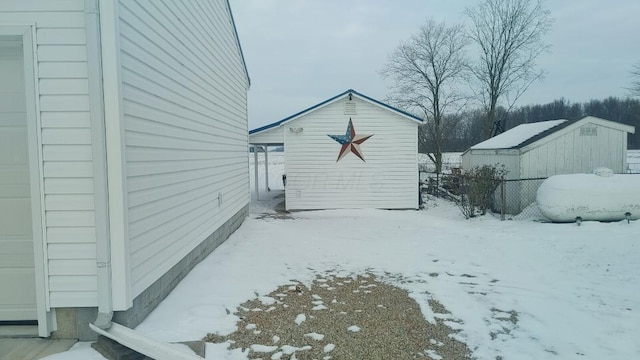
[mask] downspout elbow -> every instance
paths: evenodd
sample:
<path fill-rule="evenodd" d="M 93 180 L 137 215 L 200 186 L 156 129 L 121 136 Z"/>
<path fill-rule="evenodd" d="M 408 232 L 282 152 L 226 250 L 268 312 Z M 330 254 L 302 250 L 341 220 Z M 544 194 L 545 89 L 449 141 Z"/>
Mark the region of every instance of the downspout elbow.
<path fill-rule="evenodd" d="M 108 329 L 111 327 L 113 315 L 113 308 L 111 298 L 111 266 L 110 261 L 102 262 L 98 261 L 97 265 L 98 293 L 99 298 L 103 296 L 108 296 L 108 299 L 103 299 L 98 301 L 98 314 L 96 319 L 93 324 L 97 327 L 104 330 Z"/>
<path fill-rule="evenodd" d="M 97 317 L 93 324 L 97 327 L 103 330 L 107 330 L 111 327 L 112 323 L 113 311 L 106 313 L 99 312 Z"/>

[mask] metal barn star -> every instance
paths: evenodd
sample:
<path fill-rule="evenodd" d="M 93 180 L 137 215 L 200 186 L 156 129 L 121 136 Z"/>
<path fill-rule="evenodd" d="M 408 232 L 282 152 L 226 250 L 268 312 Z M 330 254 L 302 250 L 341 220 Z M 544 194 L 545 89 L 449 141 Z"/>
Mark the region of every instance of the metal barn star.
<path fill-rule="evenodd" d="M 358 157 L 363 161 L 365 161 L 360 146 L 363 143 L 374 135 L 356 135 L 355 129 L 352 122 L 352 120 L 350 117 L 347 129 L 345 135 L 327 135 L 342 145 L 336 162 L 340 161 L 340 160 L 350 152 L 354 153 Z"/>

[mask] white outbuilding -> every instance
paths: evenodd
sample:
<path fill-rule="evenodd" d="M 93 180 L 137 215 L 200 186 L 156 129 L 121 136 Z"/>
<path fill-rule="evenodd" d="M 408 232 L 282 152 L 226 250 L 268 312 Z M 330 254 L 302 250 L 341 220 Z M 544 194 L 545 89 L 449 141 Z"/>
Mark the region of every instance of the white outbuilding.
<path fill-rule="evenodd" d="M 11 0 L 0 2 L 0 320 L 36 325 L 40 337 L 79 338 L 86 341 L 98 335 L 89 329 L 89 322 L 108 330 L 115 323 L 133 328 L 145 318 L 191 269 L 240 225 L 248 212 L 249 201 L 247 94 L 249 81 L 228 0 L 141 2 L 121 0 Z"/>
<path fill-rule="evenodd" d="M 553 120 L 519 125 L 503 133 L 471 147 L 462 154 L 462 166 L 464 170 L 483 165 L 504 165 L 507 171 L 506 179 L 515 181 L 508 181 L 506 197 L 512 199 L 516 198 L 520 201 L 508 201 L 509 206 L 508 213 L 517 213 L 534 201 L 536 188 L 543 180 L 528 184 L 514 180 L 533 179 L 543 179 L 553 175 L 563 174 L 592 173 L 596 168 L 603 167 L 609 168 L 615 173 L 624 173 L 626 169 L 627 143 L 627 134 L 635 131 L 635 127 L 591 116 L 576 120 Z"/>
<path fill-rule="evenodd" d="M 418 126 L 422 123 L 421 119 L 351 89 L 277 122 L 250 131 L 249 142 L 255 146 L 284 146 L 286 181 L 285 192 L 286 210 L 315 209 L 355 208 L 418 209 Z"/>

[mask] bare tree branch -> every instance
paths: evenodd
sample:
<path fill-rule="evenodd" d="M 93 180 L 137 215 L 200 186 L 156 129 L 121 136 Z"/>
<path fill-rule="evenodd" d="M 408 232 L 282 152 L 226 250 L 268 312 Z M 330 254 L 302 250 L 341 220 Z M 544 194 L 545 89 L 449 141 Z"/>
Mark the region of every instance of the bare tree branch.
<path fill-rule="evenodd" d="M 496 110 L 502 98 L 508 102 L 507 108 L 511 108 L 515 102 L 528 88 L 535 81 L 542 78 L 544 73 L 536 68 L 535 61 L 539 55 L 548 50 L 549 46 L 543 40 L 543 36 L 550 30 L 552 23 L 550 12 L 543 8 L 541 1 L 525 0 L 485 0 L 476 6 L 466 9 L 466 15 L 470 18 L 472 25 L 468 33 L 469 39 L 479 47 L 480 55 L 479 60 L 471 66 L 471 72 L 479 84 L 478 97 L 483 101 L 487 114 L 483 135 L 487 138 L 496 133 L 497 119 Z"/>
<path fill-rule="evenodd" d="M 464 50 L 467 43 L 462 25 L 448 26 L 430 19 L 407 42 L 401 42 L 397 49 L 390 55 L 387 63 L 380 73 L 386 78 L 392 78 L 394 82 L 387 100 L 399 107 L 411 112 L 418 113 L 428 121 L 420 133 L 426 138 L 420 140 L 431 142 L 433 151 L 429 156 L 436 166 L 436 171 L 441 173 L 442 163 L 442 153 L 444 144 L 453 133 L 452 127 L 444 124 L 448 118 L 444 114 L 462 104 L 464 99 L 458 89 L 462 76 L 468 65 L 466 61 Z"/>
<path fill-rule="evenodd" d="M 632 96 L 636 96 L 640 97 L 640 62 L 636 64 L 635 64 L 632 69 L 630 73 L 632 81 L 630 86 L 628 89 L 630 92 Z"/>

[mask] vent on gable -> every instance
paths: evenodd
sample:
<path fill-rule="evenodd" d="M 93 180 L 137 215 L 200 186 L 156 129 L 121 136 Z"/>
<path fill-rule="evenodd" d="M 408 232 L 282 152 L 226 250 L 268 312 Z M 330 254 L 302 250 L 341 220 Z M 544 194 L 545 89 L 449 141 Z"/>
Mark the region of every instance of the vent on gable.
<path fill-rule="evenodd" d="M 344 104 L 344 115 L 357 115 L 356 101 L 346 101 Z"/>
<path fill-rule="evenodd" d="M 597 126 L 587 125 L 580 128 L 580 136 L 597 136 Z"/>

